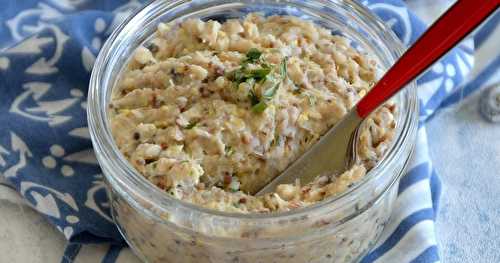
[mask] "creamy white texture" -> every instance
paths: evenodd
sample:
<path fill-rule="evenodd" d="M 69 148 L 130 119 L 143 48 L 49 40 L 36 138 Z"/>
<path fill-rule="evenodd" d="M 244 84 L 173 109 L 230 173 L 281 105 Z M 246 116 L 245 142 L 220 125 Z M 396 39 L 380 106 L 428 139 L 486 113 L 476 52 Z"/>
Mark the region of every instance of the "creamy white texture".
<path fill-rule="evenodd" d="M 379 109 L 365 124 L 360 134 L 359 153 L 360 161 L 343 174 L 319 177 L 309 185 L 280 185 L 275 192 L 258 198 L 247 194 L 261 188 L 316 142 L 318 138 L 344 116 L 347 112 L 376 82 L 376 63 L 351 47 L 348 40 L 310 22 L 288 16 L 272 16 L 265 18 L 252 13 L 242 20 L 229 20 L 221 24 L 215 21 L 187 20 L 177 25 L 160 24 L 156 36 L 147 47 L 138 48 L 114 91 L 110 109 L 113 136 L 120 150 L 138 171 L 154 184 L 176 198 L 217 210 L 233 212 L 261 212 L 284 211 L 309 205 L 344 191 L 360 180 L 383 155 L 389 144 L 395 127 L 394 106 L 388 104 Z"/>

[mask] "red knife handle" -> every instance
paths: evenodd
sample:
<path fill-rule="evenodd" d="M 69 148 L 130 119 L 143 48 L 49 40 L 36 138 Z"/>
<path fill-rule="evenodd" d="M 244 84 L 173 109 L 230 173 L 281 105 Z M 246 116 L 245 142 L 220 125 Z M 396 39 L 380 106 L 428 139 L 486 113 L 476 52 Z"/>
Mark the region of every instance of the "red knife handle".
<path fill-rule="evenodd" d="M 459 0 L 426 31 L 403 55 L 388 71 L 382 78 L 370 91 L 366 96 L 361 99 L 357 105 L 357 112 L 360 117 L 365 118 L 380 105 L 390 98 L 407 84 L 417 77 L 438 59 L 440 58 L 464 38 L 492 13 L 499 7 L 500 0 Z"/>

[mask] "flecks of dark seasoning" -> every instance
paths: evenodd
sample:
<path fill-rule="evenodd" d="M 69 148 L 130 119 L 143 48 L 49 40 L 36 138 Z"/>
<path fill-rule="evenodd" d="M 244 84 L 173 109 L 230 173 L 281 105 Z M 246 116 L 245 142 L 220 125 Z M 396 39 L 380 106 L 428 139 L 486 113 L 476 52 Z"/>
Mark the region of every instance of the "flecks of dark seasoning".
<path fill-rule="evenodd" d="M 207 85 L 201 85 L 199 89 L 200 95 L 205 98 L 211 95 L 210 94 L 210 93 L 208 89 Z"/>
<path fill-rule="evenodd" d="M 150 43 L 147 47 L 147 49 L 151 51 L 154 54 L 158 52 L 159 50 L 158 44 L 157 46 L 155 43 Z"/>
<path fill-rule="evenodd" d="M 155 93 L 152 97 L 152 99 L 151 104 L 154 106 L 152 107 L 159 108 L 161 105 L 161 101 L 159 101 L 156 94 Z"/>
<path fill-rule="evenodd" d="M 139 140 L 140 138 L 140 134 L 138 132 L 134 132 L 133 136 L 134 140 Z"/>
<path fill-rule="evenodd" d="M 179 84 L 182 80 L 182 74 L 176 72 L 175 69 L 171 69 L 170 72 L 171 77 L 172 75 L 172 79 L 174 83 L 175 84 Z"/>

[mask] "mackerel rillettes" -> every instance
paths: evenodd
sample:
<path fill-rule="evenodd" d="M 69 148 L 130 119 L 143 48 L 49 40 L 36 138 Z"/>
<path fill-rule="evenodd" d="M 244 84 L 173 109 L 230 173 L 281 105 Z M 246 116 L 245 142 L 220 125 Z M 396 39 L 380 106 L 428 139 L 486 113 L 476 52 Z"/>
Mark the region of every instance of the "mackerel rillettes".
<path fill-rule="evenodd" d="M 396 124 L 394 118 L 395 106 L 389 103 L 377 110 L 362 126 L 358 147 L 359 161 L 350 169 L 341 174 L 319 177 L 310 184 L 279 185 L 274 193 L 256 197 L 246 193 L 256 191 L 269 182 L 309 148 L 351 108 L 375 83 L 378 75 L 376 62 L 351 46 L 348 40 L 308 21 L 289 16 L 277 16 L 263 17 L 257 14 L 251 14 L 240 20 L 231 19 L 223 23 L 190 19 L 178 24 L 160 24 L 153 39 L 136 50 L 113 92 L 110 110 L 112 134 L 119 149 L 138 172 L 158 187 L 175 198 L 220 211 L 248 213 L 286 211 L 315 203 L 344 191 L 360 180 L 383 156 L 391 141 Z"/>

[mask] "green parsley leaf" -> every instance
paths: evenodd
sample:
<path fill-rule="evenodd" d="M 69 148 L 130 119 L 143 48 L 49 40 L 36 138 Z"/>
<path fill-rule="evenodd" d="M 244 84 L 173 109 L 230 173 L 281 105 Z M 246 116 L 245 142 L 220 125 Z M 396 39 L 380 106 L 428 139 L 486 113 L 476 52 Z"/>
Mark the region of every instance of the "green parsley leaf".
<path fill-rule="evenodd" d="M 263 97 L 267 99 L 271 99 L 276 93 L 276 92 L 280 86 L 281 82 L 286 79 L 287 73 L 287 59 L 286 57 L 281 61 L 280 66 L 280 72 L 281 80 L 277 80 L 271 76 L 269 75 L 267 76 L 267 80 L 273 82 L 275 82 L 274 83 L 271 88 L 270 88 L 263 92 Z"/>
<path fill-rule="evenodd" d="M 241 67 L 239 68 L 234 70 L 227 73 L 226 74 L 226 78 L 233 82 L 233 86 L 236 90 L 238 88 L 239 84 L 246 81 L 246 78 L 242 68 Z"/>
<path fill-rule="evenodd" d="M 199 122 L 195 121 L 192 121 L 194 122 L 190 122 L 185 128 L 186 129 L 190 129 L 194 128 L 197 124 Z"/>
<path fill-rule="evenodd" d="M 252 88 L 248 95 L 252 107 L 252 111 L 259 113 L 263 112 L 268 106 L 265 100 L 271 100 L 275 95 L 282 82 L 287 78 L 287 57 L 283 58 L 279 66 L 279 74 L 281 78 L 279 79 L 269 74 L 273 71 L 276 72 L 275 67 L 273 70 L 273 67 L 261 60 L 262 52 L 257 49 L 253 48 L 246 53 L 246 59 L 242 61 L 242 64 L 239 68 L 227 73 L 226 76 L 233 83 L 236 88 L 243 82 L 247 82 Z M 267 81 L 271 82 L 271 87 L 262 92 L 262 98 L 258 97 L 253 88 L 256 82 L 262 82 Z M 258 61 L 260 65 L 260 68 L 252 69 L 247 68 L 248 63 L 257 63 Z"/>
<path fill-rule="evenodd" d="M 259 69 L 248 70 L 246 73 L 245 77 L 248 78 L 253 78 L 257 81 L 260 81 L 265 79 L 267 75 L 271 72 L 271 68 L 257 68 Z"/>
<path fill-rule="evenodd" d="M 258 61 L 262 54 L 262 52 L 255 48 L 251 48 L 247 53 L 245 62 L 248 62 L 253 63 L 257 61 Z"/>
<path fill-rule="evenodd" d="M 259 68 L 251 70 L 242 67 L 239 68 L 234 70 L 230 72 L 225 76 L 236 85 L 237 88 L 240 83 L 246 82 L 249 80 L 261 81 L 265 79 L 267 75 L 271 72 L 271 68 Z"/>
<path fill-rule="evenodd" d="M 256 95 L 254 90 L 250 90 L 248 96 L 250 100 L 252 106 L 253 106 L 259 103 L 260 101 L 259 97 Z"/>
<path fill-rule="evenodd" d="M 262 68 L 265 68 L 272 69 L 272 66 L 264 62 L 260 62 L 262 63 L 260 64 Z"/>
<path fill-rule="evenodd" d="M 253 104 L 252 110 L 253 112 L 258 113 L 262 113 L 267 108 L 267 104 L 263 101 L 260 101 L 260 102 L 254 105 Z"/>

